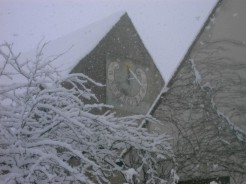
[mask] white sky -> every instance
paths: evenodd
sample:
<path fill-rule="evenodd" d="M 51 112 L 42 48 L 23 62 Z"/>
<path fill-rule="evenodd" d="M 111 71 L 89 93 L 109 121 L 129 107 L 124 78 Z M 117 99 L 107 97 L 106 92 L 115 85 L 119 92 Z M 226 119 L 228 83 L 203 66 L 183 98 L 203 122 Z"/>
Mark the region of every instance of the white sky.
<path fill-rule="evenodd" d="M 36 47 L 38 42 L 44 37 L 47 41 L 56 39 L 80 28 L 85 27 L 94 22 L 102 19 L 118 11 L 127 11 L 142 39 L 145 45 L 149 51 L 161 72 L 166 83 L 170 78 L 203 24 L 217 0 L 0 0 L 0 44 L 4 41 L 13 42 L 16 51 L 26 52 Z"/>

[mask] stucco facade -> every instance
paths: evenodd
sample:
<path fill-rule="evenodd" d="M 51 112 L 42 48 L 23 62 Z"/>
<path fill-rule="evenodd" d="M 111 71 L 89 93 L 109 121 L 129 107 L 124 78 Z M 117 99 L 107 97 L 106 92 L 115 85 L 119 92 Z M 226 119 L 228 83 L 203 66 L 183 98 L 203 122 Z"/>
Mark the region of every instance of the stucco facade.
<path fill-rule="evenodd" d="M 227 184 L 246 184 L 246 125 L 245 121 L 246 107 L 245 85 L 246 77 L 246 35 L 245 12 L 246 2 L 241 0 L 230 1 L 224 0 L 219 2 L 188 53 L 168 85 L 169 89 L 167 93 L 163 94 L 158 105 L 152 115 L 162 121 L 164 126 L 149 128 L 161 131 L 168 131 L 174 138 L 173 145 L 177 158 L 177 170 L 181 177 L 182 184 L 206 184 L 221 177 L 225 178 L 220 183 Z"/>

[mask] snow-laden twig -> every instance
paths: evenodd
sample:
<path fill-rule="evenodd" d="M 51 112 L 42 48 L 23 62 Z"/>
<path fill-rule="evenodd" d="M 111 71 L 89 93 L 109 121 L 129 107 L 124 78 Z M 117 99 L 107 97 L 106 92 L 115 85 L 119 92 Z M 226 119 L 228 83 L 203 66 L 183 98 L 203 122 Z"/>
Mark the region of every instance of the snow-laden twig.
<path fill-rule="evenodd" d="M 117 118 L 112 111 L 112 106 L 100 103 L 98 99 L 91 88 L 93 85 L 102 88 L 106 86 L 96 82 L 83 74 L 70 74 L 62 78 L 52 66 L 52 62 L 56 57 L 48 61 L 44 61 L 42 52 L 45 46 L 39 46 L 35 60 L 19 61 L 19 55 L 15 55 L 12 50 L 12 46 L 6 43 L 0 46 L 0 54 L 3 61 L 3 66 L 0 71 L 0 80 L 1 84 L 0 95 L 0 175 L 0 179 L 6 183 L 98 183 L 110 183 L 109 177 L 117 173 L 121 173 L 121 175 L 129 176 L 129 172 L 134 169 L 136 174 L 130 175 L 135 179 L 127 177 L 129 180 L 140 183 L 145 179 L 147 183 L 153 182 L 157 183 L 166 179 L 158 169 L 158 163 L 162 161 L 172 160 L 173 155 L 171 147 L 169 143 L 170 137 L 164 134 L 160 135 L 151 133 L 144 127 L 139 127 L 139 123 L 146 119 L 151 123 L 158 122 L 150 116 L 134 116 Z M 121 150 L 129 150 L 126 157 L 120 157 Z M 145 173 L 144 178 L 141 178 L 141 173 Z M 116 161 L 121 159 L 121 163 Z M 7 77 L 8 82 L 4 81 Z"/>

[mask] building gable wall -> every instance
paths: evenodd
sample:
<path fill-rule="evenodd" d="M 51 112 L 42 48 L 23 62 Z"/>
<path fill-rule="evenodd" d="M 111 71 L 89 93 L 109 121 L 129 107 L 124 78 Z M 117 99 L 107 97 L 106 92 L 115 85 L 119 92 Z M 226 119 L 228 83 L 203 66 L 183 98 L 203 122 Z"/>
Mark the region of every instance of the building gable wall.
<path fill-rule="evenodd" d="M 142 41 L 130 19 L 127 14 L 124 14 L 116 24 L 112 28 L 107 34 L 90 53 L 77 64 L 70 73 L 83 73 L 87 75 L 96 81 L 106 85 L 107 83 L 107 60 L 109 59 L 113 60 L 119 58 L 130 59 L 140 65 L 145 69 L 151 72 L 150 76 L 154 76 L 148 78 L 148 84 L 154 85 L 156 86 L 145 95 L 146 99 L 148 99 L 148 108 L 155 99 L 157 95 L 161 90 L 164 84 L 164 82 L 158 70 L 155 65 L 153 60 L 145 47 Z M 100 88 L 92 89 L 96 94 L 99 98 L 99 102 L 108 103 L 115 106 L 120 107 L 120 105 L 116 98 L 112 98 L 109 91 L 106 86 L 105 88 Z M 158 81 L 158 84 L 154 84 Z M 125 111 L 121 109 L 120 111 Z"/>
<path fill-rule="evenodd" d="M 241 25 L 245 21 L 246 14 L 241 10 L 245 5 L 245 1 L 236 0 L 232 1 L 224 0 L 212 14 L 204 28 L 169 84 L 169 91 L 161 97 L 159 104 L 153 113 L 154 117 L 163 121 L 163 126 L 150 128 L 167 132 L 174 136 L 173 145 L 177 156 L 178 170 L 182 180 L 203 179 L 213 178 L 219 176 L 230 176 L 231 183 L 238 184 L 245 184 L 246 180 L 246 159 L 245 155 L 246 151 L 245 126 L 245 92 L 246 71 L 245 54 L 246 48 L 244 43 L 245 35 L 240 29 L 245 30 L 246 26 Z M 238 15 L 234 12 L 238 12 L 239 20 L 234 20 Z M 226 29 L 224 28 L 229 25 Z"/>

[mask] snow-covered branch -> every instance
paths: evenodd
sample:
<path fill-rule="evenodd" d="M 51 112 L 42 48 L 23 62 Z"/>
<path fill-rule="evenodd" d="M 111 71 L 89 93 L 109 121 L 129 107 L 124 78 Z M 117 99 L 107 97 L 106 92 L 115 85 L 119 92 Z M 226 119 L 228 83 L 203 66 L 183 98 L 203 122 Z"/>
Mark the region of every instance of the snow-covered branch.
<path fill-rule="evenodd" d="M 58 72 L 52 67 L 52 60 L 43 63 L 42 52 L 45 46 L 40 46 L 34 60 L 23 61 L 19 59 L 19 54 L 15 55 L 12 49 L 12 45 L 6 43 L 0 46 L 1 67 L 0 68 L 0 136 L 0 169 L 1 181 L 5 181 L 5 183 L 69 183 L 73 182 L 84 183 L 110 183 L 110 177 L 117 173 L 121 173 L 124 177 L 126 182 L 143 182 L 142 174 L 146 183 L 157 183 L 167 179 L 158 168 L 158 163 L 166 161 L 172 160 L 173 155 L 171 147 L 169 143 L 170 137 L 164 134 L 160 135 L 151 133 L 146 129 L 137 125 L 145 119 L 154 123 L 156 120 L 150 117 L 140 116 L 123 117 L 119 118 L 115 117 L 111 106 L 100 103 L 96 95 L 92 93 L 91 86 L 104 87 L 104 85 L 98 83 L 83 74 L 70 74 L 62 78 L 60 77 Z M 127 154 L 119 155 L 124 150 L 128 150 L 131 148 Z M 136 173 L 132 174 L 133 169 Z"/>

